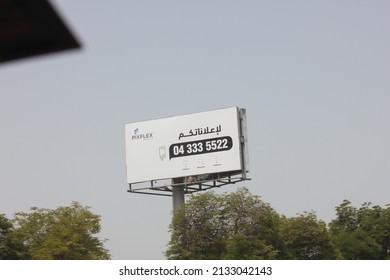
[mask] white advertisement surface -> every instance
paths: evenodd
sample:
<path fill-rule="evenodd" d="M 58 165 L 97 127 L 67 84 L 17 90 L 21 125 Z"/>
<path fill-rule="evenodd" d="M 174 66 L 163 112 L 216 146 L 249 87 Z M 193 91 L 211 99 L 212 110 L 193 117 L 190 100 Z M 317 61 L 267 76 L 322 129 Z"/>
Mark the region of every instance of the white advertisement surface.
<path fill-rule="evenodd" d="M 240 132 L 238 110 L 237 106 L 218 110 L 147 121 L 125 124 L 127 176 L 128 183 L 135 183 L 156 180 L 191 176 L 203 174 L 237 171 L 242 169 L 242 162 L 240 143 Z"/>

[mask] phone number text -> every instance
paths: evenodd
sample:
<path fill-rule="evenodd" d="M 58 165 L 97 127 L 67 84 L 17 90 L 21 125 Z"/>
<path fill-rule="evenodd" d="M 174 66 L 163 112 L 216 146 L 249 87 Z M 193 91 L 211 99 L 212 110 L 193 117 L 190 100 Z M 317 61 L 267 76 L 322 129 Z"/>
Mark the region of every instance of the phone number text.
<path fill-rule="evenodd" d="M 233 142 L 231 137 L 227 136 L 223 137 L 188 142 L 172 144 L 169 148 L 169 153 L 170 159 L 177 157 L 181 157 L 202 154 L 216 152 L 225 151 L 230 150 L 233 146 Z"/>

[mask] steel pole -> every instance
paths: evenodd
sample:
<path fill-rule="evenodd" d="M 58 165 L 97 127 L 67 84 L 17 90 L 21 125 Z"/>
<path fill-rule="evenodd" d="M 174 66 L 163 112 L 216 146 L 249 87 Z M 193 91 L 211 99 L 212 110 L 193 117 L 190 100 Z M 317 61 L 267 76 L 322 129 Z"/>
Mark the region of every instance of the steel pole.
<path fill-rule="evenodd" d="M 176 179 L 172 179 L 172 195 L 173 211 L 174 211 L 179 207 L 185 203 L 185 199 L 184 186 L 183 182 L 184 182 L 183 178 L 174 178 Z"/>

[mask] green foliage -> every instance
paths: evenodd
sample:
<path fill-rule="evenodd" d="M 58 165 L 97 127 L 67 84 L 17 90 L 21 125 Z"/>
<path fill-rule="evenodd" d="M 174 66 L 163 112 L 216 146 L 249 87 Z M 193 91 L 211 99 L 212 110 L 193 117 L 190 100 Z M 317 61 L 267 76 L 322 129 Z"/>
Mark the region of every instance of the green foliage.
<path fill-rule="evenodd" d="M 365 203 L 358 209 L 352 206 L 348 200 L 344 200 L 340 205 L 336 207 L 336 217 L 329 225 L 334 241 L 341 253 L 344 259 L 390 259 L 390 207 L 384 208 L 378 206 L 374 206 L 370 203 Z"/>
<path fill-rule="evenodd" d="M 5 215 L 0 215 L 0 260 L 15 260 L 24 258 L 24 248 L 22 242 L 15 242 L 12 238 L 12 233 L 14 229 L 12 222 L 5 217 Z"/>
<path fill-rule="evenodd" d="M 15 228 L 12 234 L 12 239 L 17 242 L 22 242 L 26 250 L 26 259 L 47 260 L 79 260 L 86 259 L 90 260 L 109 259 L 109 253 L 104 247 L 104 240 L 102 241 L 96 236 L 100 231 L 100 216 L 90 212 L 89 207 L 83 207 L 79 202 L 74 202 L 68 207 L 59 207 L 53 210 L 33 207 L 30 213 L 20 212 L 16 213 L 14 218 Z"/>
<path fill-rule="evenodd" d="M 226 241 L 226 253 L 222 256 L 224 259 L 237 260 L 252 260 L 256 259 L 260 260 L 265 259 L 275 259 L 278 253 L 272 245 L 266 245 L 265 242 L 252 236 L 248 236 L 243 234 L 235 235 L 230 239 Z"/>
<path fill-rule="evenodd" d="M 278 225 L 279 215 L 273 210 L 269 204 L 265 203 L 257 196 L 251 195 L 245 187 L 233 193 L 219 195 L 209 192 L 194 196 L 181 208 L 176 211 L 170 227 L 172 235 L 166 255 L 170 259 L 274 259 L 278 253 Z"/>
<path fill-rule="evenodd" d="M 281 244 L 279 236 L 279 225 L 280 221 L 277 213 L 269 204 L 262 201 L 260 197 L 250 194 L 247 188 L 242 188 L 234 192 L 227 194 L 221 195 L 221 198 L 224 203 L 222 208 L 225 212 L 225 217 L 224 219 L 227 224 L 226 254 L 222 257 L 225 259 L 275 259 L 280 251 L 278 249 Z"/>
<path fill-rule="evenodd" d="M 380 247 L 375 240 L 364 231 L 360 229 L 350 232 L 343 231 L 334 236 L 334 241 L 337 247 L 340 251 L 343 259 L 354 260 L 362 260 L 377 259 L 379 258 L 378 254 Z"/>
<path fill-rule="evenodd" d="M 353 207 L 348 200 L 344 200 L 336 209 L 336 218 L 328 224 L 318 219 L 314 212 L 308 212 L 289 218 L 279 215 L 269 204 L 262 201 L 260 197 L 251 194 L 245 187 L 231 193 L 218 195 L 212 192 L 203 193 L 191 197 L 186 204 L 175 212 L 170 226 L 171 236 L 166 255 L 169 259 L 294 259 L 299 260 L 344 259 L 390 259 L 390 207 L 384 208 L 366 203 L 360 208 Z"/>
<path fill-rule="evenodd" d="M 222 252 L 223 248 L 220 236 L 225 236 L 224 227 L 223 214 L 220 210 L 221 200 L 220 198 L 211 193 L 206 193 L 197 196 L 182 207 L 176 210 L 171 226 L 172 236 L 170 247 L 166 254 L 171 259 L 217 259 Z"/>
<path fill-rule="evenodd" d="M 10 250 L 9 246 L 8 237 L 13 225 L 9 221 L 4 215 L 0 215 L 0 260 L 9 259 L 9 250 Z"/>
<path fill-rule="evenodd" d="M 333 232 L 342 232 L 344 231 L 351 232 L 357 229 L 358 228 L 357 217 L 357 209 L 351 205 L 351 202 L 347 200 L 344 200 L 340 205 L 336 207 L 336 219 L 333 220 L 330 224 L 331 227 Z"/>
<path fill-rule="evenodd" d="M 329 234 L 326 225 L 323 221 L 318 221 L 314 212 L 306 212 L 296 217 L 290 218 L 284 217 L 283 222 L 281 225 L 281 235 L 284 242 L 283 258 L 286 259 L 309 260 L 315 260 L 334 259 L 338 258 L 337 252 Z"/>

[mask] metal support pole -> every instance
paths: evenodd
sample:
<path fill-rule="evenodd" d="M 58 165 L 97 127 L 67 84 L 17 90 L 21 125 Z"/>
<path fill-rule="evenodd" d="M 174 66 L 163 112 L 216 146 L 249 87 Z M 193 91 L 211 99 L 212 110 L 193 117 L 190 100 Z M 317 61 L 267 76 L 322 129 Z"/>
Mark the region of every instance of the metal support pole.
<path fill-rule="evenodd" d="M 172 179 L 172 193 L 173 211 L 174 211 L 180 206 L 185 203 L 184 186 L 184 179 L 182 178 L 174 178 L 176 179 Z"/>

